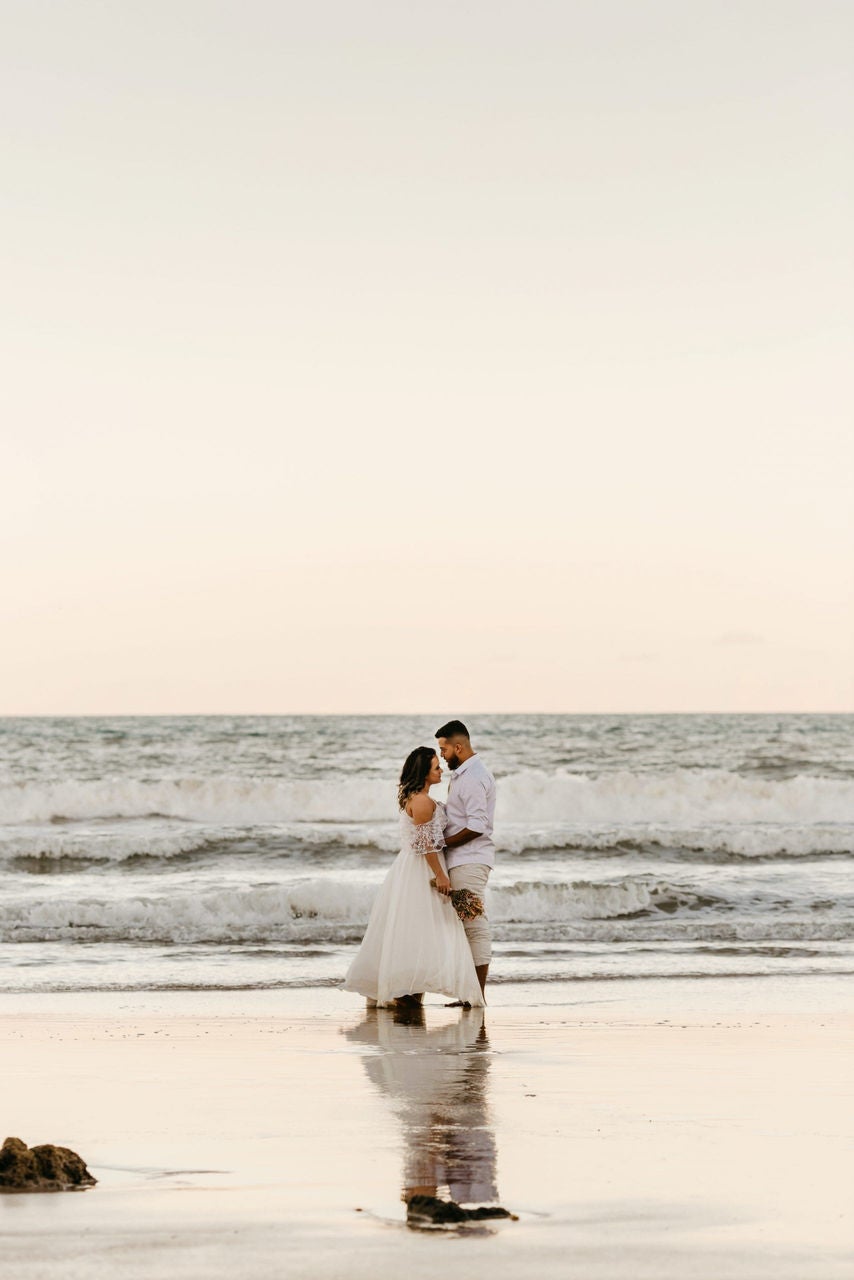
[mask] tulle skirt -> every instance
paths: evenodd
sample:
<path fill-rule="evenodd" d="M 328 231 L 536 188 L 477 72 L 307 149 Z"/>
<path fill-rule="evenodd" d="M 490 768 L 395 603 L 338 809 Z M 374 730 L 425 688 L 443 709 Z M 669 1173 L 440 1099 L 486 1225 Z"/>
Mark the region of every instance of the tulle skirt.
<path fill-rule="evenodd" d="M 379 890 L 361 946 L 346 975 L 342 989 L 359 993 L 383 1005 L 401 996 L 425 992 L 438 993 L 478 1006 L 484 1004 L 465 930 L 449 900 L 438 893 L 430 884 L 433 873 L 424 856 L 404 848 L 397 856 Z"/>

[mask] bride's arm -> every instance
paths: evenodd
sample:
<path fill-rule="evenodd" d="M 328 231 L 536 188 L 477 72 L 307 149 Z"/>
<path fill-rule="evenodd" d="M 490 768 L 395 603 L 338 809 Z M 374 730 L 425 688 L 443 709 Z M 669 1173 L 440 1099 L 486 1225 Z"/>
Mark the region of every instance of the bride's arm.
<path fill-rule="evenodd" d="M 433 820 L 435 813 L 435 805 L 425 796 L 414 796 L 410 805 L 410 815 L 417 827 L 422 829 L 416 833 L 415 847 L 419 849 L 436 877 L 436 887 L 439 892 L 446 895 L 450 892 L 450 881 L 438 853 L 436 837 L 436 830 Z"/>
<path fill-rule="evenodd" d="M 446 895 L 450 892 L 450 881 L 438 855 L 435 851 L 424 855 L 428 864 L 434 872 L 436 880 L 436 887 L 439 892 Z"/>

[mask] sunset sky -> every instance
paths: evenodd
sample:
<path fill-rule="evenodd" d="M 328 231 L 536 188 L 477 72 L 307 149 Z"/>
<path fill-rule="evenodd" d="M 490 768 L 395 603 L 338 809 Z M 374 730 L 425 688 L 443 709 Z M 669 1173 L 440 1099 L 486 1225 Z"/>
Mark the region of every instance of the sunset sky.
<path fill-rule="evenodd" d="M 854 711 L 854 442 L 850 365 L 854 321 L 853 6 L 828 0 L 721 3 L 639 0 L 385 0 L 152 0 L 142 4 L 5 0 L 0 70 L 4 122 L 2 628 L 0 714 L 372 711 Z"/>

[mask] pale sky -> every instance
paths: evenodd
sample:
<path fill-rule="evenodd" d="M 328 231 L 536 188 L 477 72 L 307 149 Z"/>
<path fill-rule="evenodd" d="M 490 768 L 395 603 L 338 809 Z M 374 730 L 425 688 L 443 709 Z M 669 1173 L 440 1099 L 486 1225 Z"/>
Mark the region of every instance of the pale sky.
<path fill-rule="evenodd" d="M 0 0 L 0 89 L 3 120 L 3 459 L 0 714 L 854 710 L 854 433 L 852 429 L 854 8 L 847 0 L 512 0 L 146 0 Z"/>

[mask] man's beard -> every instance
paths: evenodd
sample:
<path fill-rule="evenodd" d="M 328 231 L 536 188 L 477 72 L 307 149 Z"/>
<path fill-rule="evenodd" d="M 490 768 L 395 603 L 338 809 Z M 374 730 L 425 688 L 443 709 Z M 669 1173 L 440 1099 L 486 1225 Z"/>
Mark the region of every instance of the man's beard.
<path fill-rule="evenodd" d="M 456 755 L 446 760 L 446 763 L 451 771 L 455 771 L 461 763 L 460 759 Z"/>

